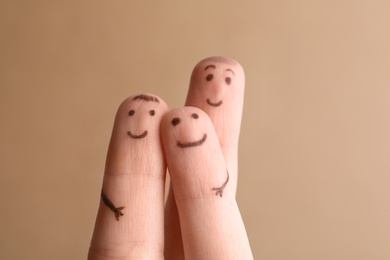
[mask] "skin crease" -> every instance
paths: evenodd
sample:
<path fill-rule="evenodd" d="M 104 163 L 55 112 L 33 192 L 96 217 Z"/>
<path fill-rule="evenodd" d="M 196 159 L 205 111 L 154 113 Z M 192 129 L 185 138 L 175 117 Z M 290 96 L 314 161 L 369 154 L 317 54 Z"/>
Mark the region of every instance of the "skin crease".
<path fill-rule="evenodd" d="M 219 140 L 225 159 L 230 179 L 230 184 L 236 194 L 238 159 L 238 144 L 244 99 L 245 75 L 243 68 L 237 61 L 229 58 L 216 56 L 207 58 L 200 61 L 194 68 L 191 76 L 189 88 L 185 105 L 197 107 L 203 110 L 210 118 L 213 124 Z M 166 240 L 165 253 L 168 259 L 184 259 L 184 257 L 181 234 L 177 209 L 172 188 L 170 188 L 166 206 L 166 214 L 165 226 L 170 229 L 165 233 Z"/>

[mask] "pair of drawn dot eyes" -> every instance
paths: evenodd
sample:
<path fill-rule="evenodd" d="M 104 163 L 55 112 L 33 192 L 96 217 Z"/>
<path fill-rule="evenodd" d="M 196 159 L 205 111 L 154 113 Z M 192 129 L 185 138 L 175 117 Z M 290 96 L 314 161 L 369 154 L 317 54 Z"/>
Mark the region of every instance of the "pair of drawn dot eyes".
<path fill-rule="evenodd" d="M 135 110 L 130 110 L 128 113 L 129 116 L 133 116 L 135 114 Z M 155 114 L 155 110 L 150 110 L 149 112 L 150 116 L 154 116 Z"/>
<path fill-rule="evenodd" d="M 232 80 L 231 77 L 227 77 L 226 76 L 225 81 L 227 85 L 231 85 Z M 206 80 L 209 81 L 213 81 L 211 80 L 215 77 L 214 76 L 213 74 L 209 74 L 206 76 Z"/>
<path fill-rule="evenodd" d="M 179 117 L 174 117 L 176 118 L 173 118 L 171 122 L 173 126 L 175 126 L 179 124 L 180 124 L 181 120 Z M 199 115 L 195 113 L 194 112 L 191 116 L 192 118 L 197 119 L 199 118 Z M 129 116 L 133 116 L 135 114 L 135 110 L 130 110 L 128 114 Z M 155 114 L 155 110 L 150 110 L 149 113 L 152 116 L 156 115 Z"/>
<path fill-rule="evenodd" d="M 178 117 L 176 117 L 172 119 L 171 123 L 174 127 L 175 126 L 181 123 L 181 119 Z M 197 119 L 199 118 L 199 115 L 197 113 L 193 113 L 191 116 L 192 118 Z"/>

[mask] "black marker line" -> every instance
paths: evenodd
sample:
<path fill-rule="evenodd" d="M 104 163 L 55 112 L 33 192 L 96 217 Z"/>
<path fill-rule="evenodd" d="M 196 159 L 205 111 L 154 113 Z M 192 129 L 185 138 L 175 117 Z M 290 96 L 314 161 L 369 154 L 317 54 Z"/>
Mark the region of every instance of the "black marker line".
<path fill-rule="evenodd" d="M 133 98 L 133 100 L 138 100 L 153 101 L 159 103 L 160 103 L 159 99 L 156 97 L 150 95 L 142 94 L 140 95 L 138 95 Z"/>
<path fill-rule="evenodd" d="M 230 71 L 233 75 L 235 75 L 234 71 L 232 69 L 228 68 L 227 70 L 226 68 L 226 71 Z"/>
<path fill-rule="evenodd" d="M 105 205 L 115 213 L 115 217 L 118 222 L 119 220 L 119 218 L 125 214 L 120 211 L 125 208 L 124 206 L 120 207 L 117 208 L 112 202 L 113 201 L 109 200 L 102 190 L 101 193 L 101 197 Z"/>
<path fill-rule="evenodd" d="M 214 195 L 218 196 L 218 194 L 221 198 L 223 195 L 223 191 L 227 184 L 229 180 L 229 174 L 227 169 L 226 173 L 227 171 L 227 178 L 223 185 L 220 187 L 216 187 L 211 189 L 214 191 L 216 191 L 216 194 Z"/>
<path fill-rule="evenodd" d="M 131 138 L 136 139 L 140 139 L 145 137 L 148 133 L 148 131 L 146 130 L 140 135 L 135 135 L 130 132 L 132 131 L 128 131 L 128 134 Z"/>
<path fill-rule="evenodd" d="M 215 69 L 217 67 L 213 64 L 209 64 L 211 65 L 206 66 L 204 70 L 208 70 L 206 69 L 211 68 Z"/>
<path fill-rule="evenodd" d="M 178 141 L 177 142 L 177 146 L 181 148 L 185 148 L 198 146 L 203 144 L 206 140 L 207 138 L 207 134 L 204 134 L 204 135 L 201 140 L 196 141 L 194 142 L 190 142 L 182 143 Z"/>
<path fill-rule="evenodd" d="M 216 103 L 211 102 L 209 98 L 206 99 L 208 100 L 206 100 L 208 104 L 212 106 L 217 107 L 221 105 L 222 105 L 223 101 L 222 103 L 222 100 Z"/>

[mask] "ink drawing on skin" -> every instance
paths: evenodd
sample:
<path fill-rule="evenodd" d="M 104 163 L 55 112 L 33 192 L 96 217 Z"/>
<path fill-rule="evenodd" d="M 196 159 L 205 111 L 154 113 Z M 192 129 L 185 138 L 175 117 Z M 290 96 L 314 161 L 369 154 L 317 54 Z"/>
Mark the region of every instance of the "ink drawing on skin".
<path fill-rule="evenodd" d="M 192 142 L 185 142 L 183 143 L 179 141 L 177 141 L 177 146 L 181 148 L 185 148 L 199 146 L 203 144 L 206 140 L 207 138 L 207 134 L 204 134 L 202 138 L 200 140 Z"/>
<path fill-rule="evenodd" d="M 148 117 L 153 117 L 156 115 L 156 111 L 153 107 L 146 105 L 149 104 L 156 103 L 160 104 L 160 100 L 154 96 L 145 94 L 141 94 L 136 96 L 132 98 L 133 101 L 138 102 L 148 102 L 143 105 L 143 110 L 146 106 L 146 110 L 138 111 L 134 108 L 129 108 L 127 115 L 129 117 L 139 116 L 143 117 L 147 116 Z M 119 218 L 125 214 L 121 211 L 126 207 L 122 206 L 117 208 L 114 204 L 106 195 L 102 189 L 101 194 L 101 198 L 104 203 L 110 210 L 114 212 L 116 221 L 119 221 Z M 128 136 L 133 139 L 140 139 L 145 138 L 148 134 L 148 130 L 140 131 L 140 133 L 134 133 L 130 130 L 128 130 L 127 133 Z"/>
<path fill-rule="evenodd" d="M 203 144 L 207 139 L 207 134 L 205 133 L 201 139 L 196 141 L 189 142 L 185 142 L 177 141 L 177 146 L 181 148 L 187 148 L 199 146 Z M 223 195 L 223 191 L 227 184 L 229 180 L 229 174 L 227 169 L 227 178 L 225 182 L 219 187 L 215 187 L 211 189 L 214 191 L 216 191 L 216 196 L 218 196 L 218 194 L 221 198 Z M 174 127 L 180 124 L 181 123 L 181 119 L 178 117 L 176 117 L 171 120 L 171 123 Z M 199 115 L 195 113 L 194 112 L 191 116 L 192 118 L 197 119 L 199 118 Z"/>
<path fill-rule="evenodd" d="M 160 103 L 160 100 L 156 97 L 150 95 L 142 94 L 134 97 L 133 100 L 146 101 L 150 101 L 158 103 Z M 134 139 L 141 139 L 147 136 L 148 132 L 146 129 L 145 131 L 140 134 L 135 134 L 130 131 L 127 132 L 128 136 L 129 136 Z M 131 117 L 134 115 L 135 115 L 136 111 L 133 109 L 132 109 L 128 112 L 128 116 Z M 154 116 L 155 114 L 155 110 L 150 110 L 149 113 L 150 116 Z"/>
<path fill-rule="evenodd" d="M 227 184 L 229 180 L 229 173 L 227 169 L 226 173 L 227 171 L 227 178 L 223 185 L 219 187 L 212 188 L 213 191 L 216 191 L 216 196 L 220 195 L 218 196 L 222 197 L 223 195 L 223 191 Z"/>
<path fill-rule="evenodd" d="M 181 148 L 186 148 L 198 146 L 202 145 L 206 140 L 207 138 L 207 134 L 204 134 L 202 138 L 200 140 L 189 142 L 185 142 L 177 141 L 177 146 Z M 176 117 L 174 118 L 173 118 L 171 122 L 173 126 L 180 124 L 181 120 L 180 118 Z M 199 115 L 195 113 L 194 112 L 191 116 L 192 118 L 197 119 L 199 118 Z"/>
<path fill-rule="evenodd" d="M 217 107 L 221 106 L 223 103 L 223 101 L 222 100 L 216 101 L 211 101 L 211 99 L 207 97 L 206 101 L 210 106 Z M 206 81 L 210 82 L 214 80 L 215 80 L 214 74 L 210 71 L 210 72 L 206 77 Z M 230 76 L 226 76 L 224 79 L 224 83 L 228 86 L 230 86 L 232 82 L 232 78 Z M 213 70 L 217 69 L 216 65 L 212 64 L 210 64 L 205 67 L 204 71 L 206 71 Z M 230 68 L 228 68 L 224 71 L 232 74 L 233 77 L 235 75 L 234 71 Z"/>
<path fill-rule="evenodd" d="M 101 197 L 104 203 L 110 210 L 114 212 L 116 220 L 119 221 L 119 218 L 125 214 L 120 211 L 125 208 L 124 206 L 118 207 L 115 206 L 111 200 L 107 198 L 102 189 L 101 193 Z"/>
<path fill-rule="evenodd" d="M 141 94 L 142 95 L 138 95 L 133 98 L 133 100 L 138 100 L 153 101 L 159 103 L 160 103 L 160 100 L 158 98 L 151 95 Z"/>

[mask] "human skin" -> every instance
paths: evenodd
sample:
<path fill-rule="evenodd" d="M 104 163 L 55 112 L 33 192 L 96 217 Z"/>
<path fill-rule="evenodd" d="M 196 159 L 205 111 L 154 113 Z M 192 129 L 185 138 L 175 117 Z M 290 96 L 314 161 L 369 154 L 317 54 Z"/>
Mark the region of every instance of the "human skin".
<path fill-rule="evenodd" d="M 193 106 L 201 109 L 209 116 L 216 132 L 226 164 L 229 174 L 229 184 L 233 189 L 234 196 L 236 192 L 238 173 L 238 145 L 242 115 L 244 98 L 245 82 L 245 74 L 241 65 L 236 61 L 230 58 L 217 56 L 206 58 L 197 63 L 192 72 L 187 96 L 185 106 Z M 172 189 L 170 189 L 166 205 L 165 224 L 166 228 L 165 235 L 165 255 L 170 257 L 170 259 L 183 259 L 182 241 L 177 207 Z"/>
<path fill-rule="evenodd" d="M 107 155 L 102 190 L 114 205 L 125 207 L 120 211 L 124 214 L 117 219 L 114 212 L 101 200 L 98 212 L 93 235 L 89 252 L 89 259 L 136 259 L 140 257 L 147 259 L 163 259 L 164 235 L 163 221 L 164 217 L 164 189 L 166 166 L 163 150 L 161 145 L 159 128 L 162 116 L 167 112 L 168 108 L 162 99 L 149 94 L 132 96 L 123 101 L 117 112 Z"/>
<path fill-rule="evenodd" d="M 237 166 L 238 146 L 243 107 L 245 83 L 245 75 L 242 66 L 236 61 L 232 59 L 224 57 L 209 57 L 199 62 L 193 70 L 191 77 L 189 89 L 185 105 L 197 107 L 203 110 L 210 117 L 218 137 L 219 142 L 227 164 L 235 192 L 237 184 Z"/>
<path fill-rule="evenodd" d="M 244 87 L 244 73 L 241 66 L 233 60 L 221 57 L 212 57 L 201 61 L 194 69 L 185 107 L 169 111 L 164 101 L 154 95 L 146 94 L 147 98 L 129 97 L 120 105 L 116 117 L 107 156 L 101 199 L 89 253 L 89 259 L 253 259 L 245 228 L 235 198 L 237 179 L 237 150 L 242 110 Z M 164 198 L 165 174 L 167 166 L 171 179 L 170 190 L 164 213 Z"/>
<path fill-rule="evenodd" d="M 172 186 L 180 220 L 180 226 L 185 259 L 252 259 L 251 251 L 244 226 L 235 198 L 235 188 L 227 177 L 227 166 L 218 139 L 211 121 L 206 113 L 196 107 L 183 107 L 169 112 L 164 116 L 161 125 L 161 132 L 164 150 L 166 155 L 168 168 L 172 182 Z M 180 124 L 173 124 L 175 119 L 180 119 Z M 183 147 L 181 143 L 186 143 L 191 145 Z M 171 257 L 166 255 L 166 259 L 172 259 Z M 179 255 L 175 255 L 175 259 L 179 259 Z M 193 115 L 197 115 L 194 119 Z"/>

